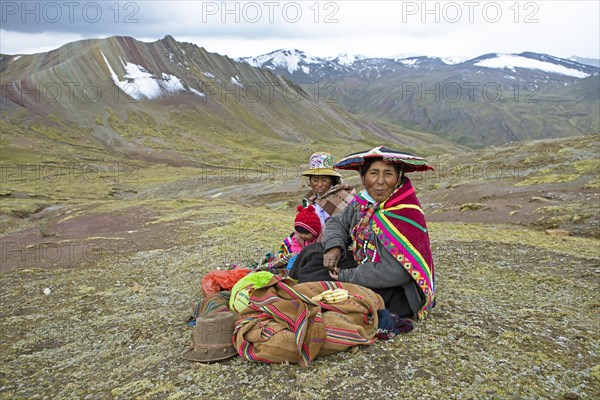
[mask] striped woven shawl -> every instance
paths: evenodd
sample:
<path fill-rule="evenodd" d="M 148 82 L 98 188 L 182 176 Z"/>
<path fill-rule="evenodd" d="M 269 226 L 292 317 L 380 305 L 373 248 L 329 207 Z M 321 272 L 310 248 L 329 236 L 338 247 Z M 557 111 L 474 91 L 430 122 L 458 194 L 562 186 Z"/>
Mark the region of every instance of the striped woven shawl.
<path fill-rule="evenodd" d="M 376 207 L 371 218 L 371 228 L 374 234 L 383 245 L 410 274 L 423 292 L 426 298 L 425 304 L 417 314 L 420 319 L 424 318 L 433 305 L 435 294 L 435 286 L 434 269 L 429 238 L 424 215 L 414 189 L 409 179 L 405 178 L 404 184 L 395 190 L 387 200 Z M 368 201 L 360 195 L 357 195 L 354 200 L 363 210 L 369 205 Z"/>
<path fill-rule="evenodd" d="M 306 193 L 303 204 L 306 208 L 306 204 L 317 204 L 323 208 L 328 213 L 330 217 L 342 212 L 347 205 L 352 201 L 355 195 L 355 191 L 353 187 L 345 183 L 341 183 L 335 186 L 334 186 L 322 197 L 318 197 L 312 190 Z"/>

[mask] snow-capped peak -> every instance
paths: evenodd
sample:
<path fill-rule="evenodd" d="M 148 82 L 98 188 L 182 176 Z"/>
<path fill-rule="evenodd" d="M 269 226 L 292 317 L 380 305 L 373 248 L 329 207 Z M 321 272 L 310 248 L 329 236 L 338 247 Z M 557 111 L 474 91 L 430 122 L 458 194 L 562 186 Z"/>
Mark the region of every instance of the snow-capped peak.
<path fill-rule="evenodd" d="M 408 66 L 413 66 L 417 64 L 419 60 L 419 58 L 415 57 L 413 58 L 405 58 L 396 60 L 396 61 Z"/>
<path fill-rule="evenodd" d="M 494 54 L 493 57 L 484 59 L 475 63 L 474 65 L 483 67 L 492 68 L 503 69 L 507 68 L 513 71 L 517 68 L 532 69 L 579 78 L 585 78 L 590 75 L 582 71 L 547 61 L 543 61 L 514 54 Z"/>
<path fill-rule="evenodd" d="M 398 53 L 400 54 L 396 54 L 384 56 L 380 57 L 380 58 L 384 59 L 388 59 L 396 61 L 396 62 L 402 59 L 404 59 L 414 57 L 419 57 L 420 55 L 413 53 Z"/>
<path fill-rule="evenodd" d="M 395 73 L 404 68 L 429 70 L 450 69 L 457 65 L 461 67 L 507 69 L 512 70 L 513 76 L 517 69 L 540 71 L 550 74 L 560 74 L 566 77 L 585 78 L 591 75 L 599 75 L 598 68 L 573 61 L 541 53 L 525 52 L 518 54 L 509 54 L 491 53 L 470 59 L 455 56 L 449 57 L 418 56 L 370 57 L 348 53 L 341 53 L 336 56 L 324 57 L 313 57 L 297 49 L 291 50 L 281 49 L 261 56 L 240 58 L 236 61 L 248 63 L 253 66 L 272 70 L 280 73 L 292 75 L 303 82 L 309 82 L 326 77 L 330 79 L 337 79 L 341 77 L 355 74 L 368 77 L 379 76 Z"/>
<path fill-rule="evenodd" d="M 307 64 L 322 64 L 323 60 L 310 56 L 299 50 L 295 49 L 291 50 L 281 49 L 276 51 L 255 57 L 246 57 L 239 59 L 255 67 L 264 67 L 272 69 L 279 67 L 286 68 L 290 74 L 294 73 L 297 69 L 302 69 L 304 73 L 309 73 L 310 70 Z"/>
<path fill-rule="evenodd" d="M 337 62 L 337 64 L 345 66 L 350 66 L 355 62 L 357 61 L 366 59 L 367 57 L 362 55 L 345 53 L 342 53 L 334 57 L 327 59 L 333 62 Z"/>
<path fill-rule="evenodd" d="M 572 56 L 568 58 L 570 59 L 568 60 L 595 67 L 600 68 L 600 59 L 587 58 L 575 56 Z"/>
<path fill-rule="evenodd" d="M 447 57 L 441 58 L 442 62 L 449 65 L 454 65 L 462 63 L 468 60 L 466 59 L 468 58 L 455 56 L 449 56 L 451 57 Z"/>

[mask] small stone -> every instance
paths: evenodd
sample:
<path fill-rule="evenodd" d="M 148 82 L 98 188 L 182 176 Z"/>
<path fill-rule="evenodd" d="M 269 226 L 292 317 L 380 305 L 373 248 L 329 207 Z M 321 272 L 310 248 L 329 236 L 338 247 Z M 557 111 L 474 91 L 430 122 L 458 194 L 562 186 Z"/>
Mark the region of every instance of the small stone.
<path fill-rule="evenodd" d="M 576 400 L 580 399 L 580 396 L 577 394 L 572 392 L 568 392 L 563 395 L 563 398 L 566 400 Z"/>
<path fill-rule="evenodd" d="M 549 202 L 550 200 L 540 197 L 534 196 L 529 199 L 529 202 Z"/>
<path fill-rule="evenodd" d="M 545 234 L 549 236 L 560 237 L 570 236 L 570 231 L 562 229 L 547 229 L 546 231 L 545 229 Z"/>
<path fill-rule="evenodd" d="M 143 293 L 146 291 L 144 287 L 145 286 L 143 286 L 136 282 L 134 282 L 132 289 L 135 293 Z"/>
<path fill-rule="evenodd" d="M 474 210 L 478 210 L 484 207 L 486 205 L 479 203 L 464 203 L 459 207 L 460 211 Z"/>
<path fill-rule="evenodd" d="M 50 295 L 52 292 L 50 288 L 45 288 L 43 291 L 44 294 L 46 295 Z"/>

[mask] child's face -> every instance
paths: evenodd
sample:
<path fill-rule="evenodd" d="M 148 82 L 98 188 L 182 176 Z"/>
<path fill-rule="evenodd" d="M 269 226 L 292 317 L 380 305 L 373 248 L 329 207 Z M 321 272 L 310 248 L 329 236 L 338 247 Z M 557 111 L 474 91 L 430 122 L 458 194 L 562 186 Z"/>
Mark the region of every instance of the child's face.
<path fill-rule="evenodd" d="M 305 242 L 310 242 L 314 240 L 315 238 L 315 236 L 311 233 L 309 232 L 305 233 L 301 233 L 296 231 L 296 233 L 300 239 L 304 241 Z"/>

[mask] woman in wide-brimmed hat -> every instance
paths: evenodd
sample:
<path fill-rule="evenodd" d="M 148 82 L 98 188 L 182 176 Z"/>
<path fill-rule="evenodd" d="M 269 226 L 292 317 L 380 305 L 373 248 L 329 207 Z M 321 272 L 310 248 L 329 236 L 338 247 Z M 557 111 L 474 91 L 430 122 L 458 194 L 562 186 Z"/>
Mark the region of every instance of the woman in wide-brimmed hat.
<path fill-rule="evenodd" d="M 434 269 L 427 228 L 423 212 L 410 181 L 404 173 L 432 169 L 427 161 L 417 156 L 380 146 L 370 150 L 349 155 L 334 166 L 339 169 L 359 170 L 364 189 L 343 212 L 331 218 L 326 227 L 322 242 L 308 246 L 299 254 L 289 275 L 301 282 L 336 280 L 358 284 L 372 289 L 383 297 L 387 308 L 401 317 L 424 317 L 434 305 Z"/>
<path fill-rule="evenodd" d="M 322 222 L 323 226 L 332 216 L 340 213 L 352 200 L 356 193 L 353 187 L 343 182 L 341 174 L 334 169 L 335 159 L 330 153 L 313 153 L 309 160 L 309 168 L 301 174 L 308 178 L 308 183 L 311 189 L 304 195 L 304 206 L 311 204 L 314 206 Z"/>

